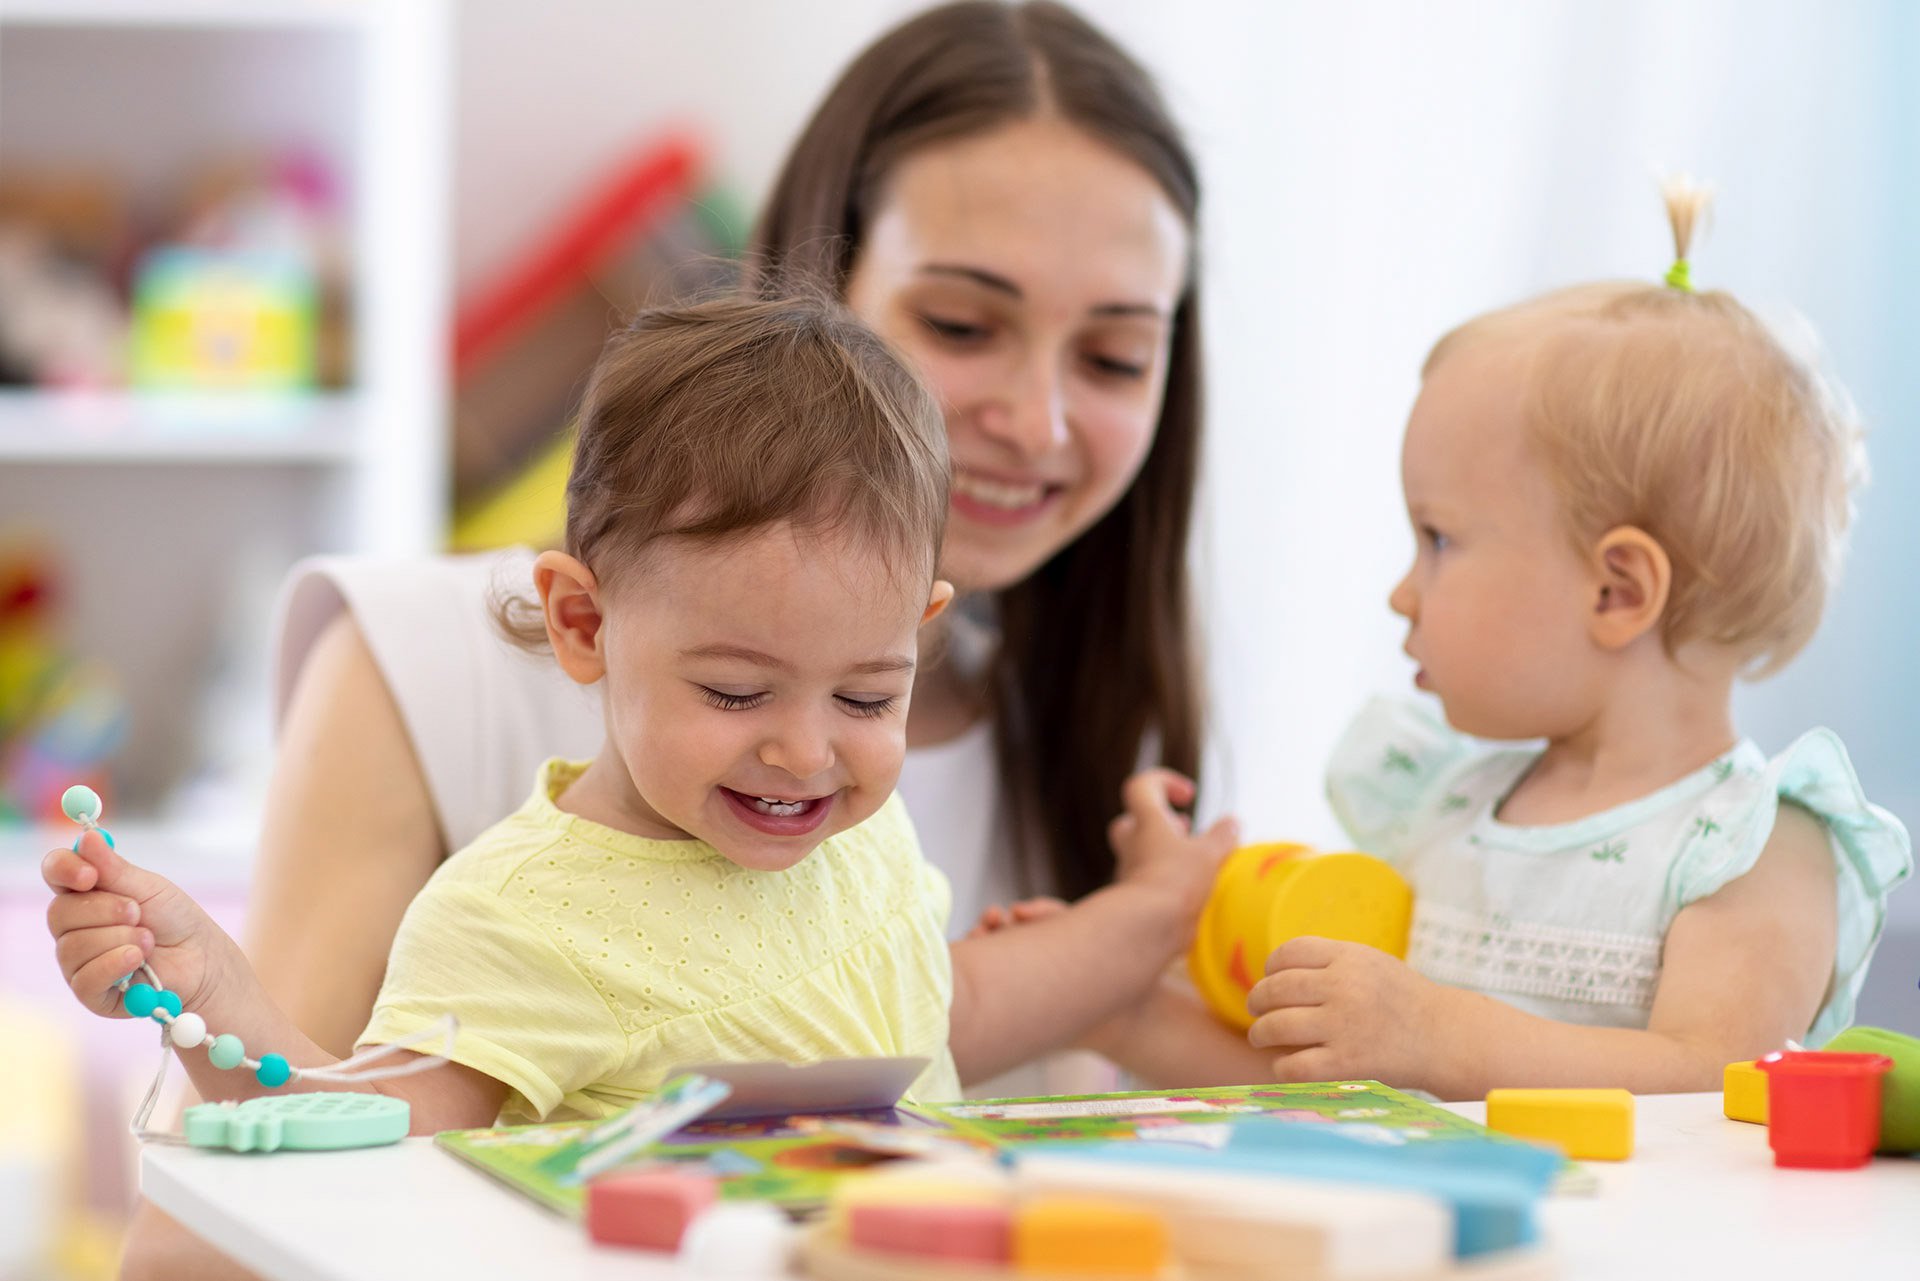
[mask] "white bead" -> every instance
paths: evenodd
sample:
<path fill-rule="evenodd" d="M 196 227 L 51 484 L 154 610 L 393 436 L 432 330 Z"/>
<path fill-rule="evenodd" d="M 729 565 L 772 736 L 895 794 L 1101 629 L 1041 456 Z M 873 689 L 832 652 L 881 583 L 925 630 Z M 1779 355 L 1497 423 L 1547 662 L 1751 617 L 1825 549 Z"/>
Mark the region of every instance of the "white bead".
<path fill-rule="evenodd" d="M 735 1281 L 769 1281 L 790 1275 L 790 1261 L 795 1231 L 785 1215 L 766 1203 L 741 1202 L 717 1204 L 694 1220 L 683 1235 L 679 1257 L 682 1267 L 692 1274 Z"/>
<path fill-rule="evenodd" d="M 172 1018 L 169 1031 L 170 1040 L 174 1046 L 184 1049 L 194 1047 L 200 1044 L 206 1039 L 207 1029 L 204 1019 L 199 1015 L 192 1013 L 183 1013 Z"/>

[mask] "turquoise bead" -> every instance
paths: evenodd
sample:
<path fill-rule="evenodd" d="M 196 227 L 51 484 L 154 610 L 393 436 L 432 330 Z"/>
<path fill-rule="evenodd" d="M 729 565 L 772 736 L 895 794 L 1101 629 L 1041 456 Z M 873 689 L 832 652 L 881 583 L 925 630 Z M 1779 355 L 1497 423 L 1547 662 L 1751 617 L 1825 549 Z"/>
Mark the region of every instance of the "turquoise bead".
<path fill-rule="evenodd" d="M 178 1017 L 182 1010 L 182 1004 L 178 995 L 169 990 L 163 989 L 155 993 L 156 1009 L 165 1009 L 169 1016 Z"/>
<path fill-rule="evenodd" d="M 285 1057 L 272 1053 L 261 1055 L 260 1065 L 255 1074 L 258 1081 L 261 1085 L 271 1088 L 285 1084 L 291 1077 L 291 1068 Z"/>
<path fill-rule="evenodd" d="M 237 1067 L 245 1057 L 244 1047 L 239 1037 L 229 1034 L 221 1034 L 212 1041 L 208 1048 L 209 1061 L 218 1069 L 231 1069 Z"/>
<path fill-rule="evenodd" d="M 103 828 L 94 828 L 106 842 L 111 850 L 116 848 L 116 844 L 111 832 Z M 79 846 L 84 837 L 75 839 L 71 847 L 74 852 L 78 853 Z"/>
<path fill-rule="evenodd" d="M 123 992 L 123 1005 L 130 1016 L 137 1018 L 148 1018 L 158 1005 L 158 994 L 154 988 L 145 983 L 133 983 Z"/>
<path fill-rule="evenodd" d="M 61 806 L 64 813 L 70 820 L 77 822 L 97 819 L 102 811 L 102 801 L 93 789 L 84 785 L 74 785 L 65 790 L 61 799 Z"/>

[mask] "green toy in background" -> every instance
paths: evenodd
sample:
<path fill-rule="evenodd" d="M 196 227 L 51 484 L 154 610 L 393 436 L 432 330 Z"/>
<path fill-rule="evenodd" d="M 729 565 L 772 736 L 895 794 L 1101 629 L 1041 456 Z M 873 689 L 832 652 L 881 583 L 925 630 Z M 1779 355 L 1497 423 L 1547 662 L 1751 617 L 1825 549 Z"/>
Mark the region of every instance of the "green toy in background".
<path fill-rule="evenodd" d="M 1825 1051 L 1881 1055 L 1893 1060 L 1894 1067 L 1883 1076 L 1881 1084 L 1881 1121 L 1877 1151 L 1884 1153 L 1920 1153 L 1920 1039 L 1879 1027 L 1857 1026 L 1842 1031 L 1824 1047 Z"/>

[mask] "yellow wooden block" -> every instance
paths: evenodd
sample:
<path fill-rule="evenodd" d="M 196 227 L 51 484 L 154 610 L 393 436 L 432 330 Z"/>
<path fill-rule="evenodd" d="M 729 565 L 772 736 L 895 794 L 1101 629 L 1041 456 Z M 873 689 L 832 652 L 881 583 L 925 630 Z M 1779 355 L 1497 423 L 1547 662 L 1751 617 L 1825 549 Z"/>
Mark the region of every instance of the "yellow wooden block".
<path fill-rule="evenodd" d="M 1097 1275 L 1105 1277 L 1153 1277 L 1161 1274 L 1169 1261 L 1168 1226 L 1160 1214 L 1137 1206 L 1099 1198 L 1068 1196 L 1041 1196 L 1026 1202 L 1015 1216 L 1013 1250 L 1015 1266 L 1022 1272 L 1062 1275 Z"/>
<path fill-rule="evenodd" d="M 1003 1175 L 977 1179 L 941 1174 L 918 1177 L 898 1177 L 887 1173 L 841 1180 L 830 1196 L 826 1221 L 830 1232 L 837 1240 L 845 1241 L 854 1209 L 871 1206 L 1010 1206 L 1014 1194 Z"/>
<path fill-rule="evenodd" d="M 1623 1089 L 1498 1089 L 1487 1093 L 1487 1127 L 1509 1135 L 1554 1144 L 1573 1159 L 1624 1160 L 1633 1153 L 1634 1105 L 1632 1093 Z"/>
<path fill-rule="evenodd" d="M 1757 1068 L 1754 1060 L 1727 1064 L 1723 1074 L 1723 1108 L 1725 1116 L 1731 1119 L 1765 1125 L 1768 1120 L 1768 1088 L 1766 1075 Z"/>

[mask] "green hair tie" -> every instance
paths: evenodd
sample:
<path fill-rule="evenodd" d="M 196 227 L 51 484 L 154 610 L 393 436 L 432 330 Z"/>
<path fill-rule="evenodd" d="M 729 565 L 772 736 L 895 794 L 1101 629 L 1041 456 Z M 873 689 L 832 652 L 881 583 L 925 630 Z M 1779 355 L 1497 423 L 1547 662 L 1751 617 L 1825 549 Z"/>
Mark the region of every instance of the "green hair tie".
<path fill-rule="evenodd" d="M 1684 258 L 1678 258 L 1665 275 L 1665 282 L 1669 287 L 1684 292 L 1693 292 L 1688 261 Z"/>

